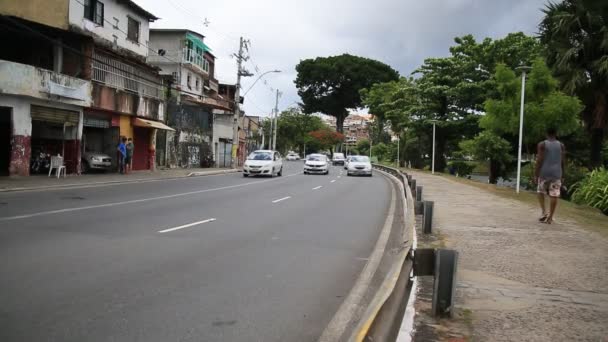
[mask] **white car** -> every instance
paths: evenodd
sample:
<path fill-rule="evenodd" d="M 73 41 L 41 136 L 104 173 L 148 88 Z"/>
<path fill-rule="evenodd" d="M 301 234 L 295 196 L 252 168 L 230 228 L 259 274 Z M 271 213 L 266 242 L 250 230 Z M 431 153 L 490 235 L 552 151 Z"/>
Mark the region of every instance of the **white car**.
<path fill-rule="evenodd" d="M 362 175 L 372 177 L 372 166 L 369 157 L 365 156 L 351 156 L 349 161 L 347 165 L 347 176 L 358 175 Z"/>
<path fill-rule="evenodd" d="M 300 160 L 300 156 L 298 154 L 294 153 L 288 153 L 286 157 L 286 160 L 291 161 L 295 161 Z"/>
<path fill-rule="evenodd" d="M 352 156 L 348 156 L 345 161 L 344 164 L 344 170 L 347 170 L 348 168 L 348 163 L 349 163 Z"/>
<path fill-rule="evenodd" d="M 311 154 L 306 157 L 304 168 L 304 174 L 311 174 L 315 173 L 320 174 L 329 174 L 329 160 L 326 155 L 320 154 Z"/>
<path fill-rule="evenodd" d="M 282 158 L 279 152 L 270 150 L 258 150 L 253 152 L 248 156 L 243 168 L 243 177 L 259 175 L 263 175 L 272 177 L 276 176 L 282 176 L 282 168 L 283 170 Z"/>
<path fill-rule="evenodd" d="M 344 165 L 346 160 L 346 159 L 343 153 L 334 153 L 332 162 L 334 166 L 337 165 Z"/>

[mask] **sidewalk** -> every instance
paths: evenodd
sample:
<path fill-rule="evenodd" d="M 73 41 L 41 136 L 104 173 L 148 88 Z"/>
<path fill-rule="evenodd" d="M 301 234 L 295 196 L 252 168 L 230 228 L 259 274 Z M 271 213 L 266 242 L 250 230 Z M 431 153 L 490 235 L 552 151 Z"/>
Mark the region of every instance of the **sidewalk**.
<path fill-rule="evenodd" d="M 594 225 L 580 217 L 572 218 L 573 206 L 560 203 L 553 225 L 538 223 L 539 210 L 535 205 L 533 194 L 520 194 L 524 200 L 508 197 L 491 189 L 469 184 L 465 181 L 408 170 L 423 188 L 423 199 L 435 202 L 433 236 L 419 236 L 419 243 L 455 249 L 459 252 L 459 257 L 455 320 L 436 320 L 422 312 L 430 299 L 426 290 L 421 290 L 417 307 L 415 340 L 427 340 L 430 335 L 433 340 L 461 341 L 465 340 L 484 341 L 608 341 L 608 216 L 604 221 L 600 213 Z M 596 213 L 588 213 L 589 218 Z"/>
<path fill-rule="evenodd" d="M 238 172 L 238 169 L 204 168 L 193 168 L 185 169 L 177 168 L 175 169 L 165 169 L 154 171 L 135 171 L 126 175 L 115 173 L 97 173 L 78 175 L 70 175 L 57 179 L 56 176 L 38 175 L 26 177 L 0 177 L 0 192 L 29 190 L 74 187 L 105 184 L 136 182 L 187 177 L 213 175 Z"/>

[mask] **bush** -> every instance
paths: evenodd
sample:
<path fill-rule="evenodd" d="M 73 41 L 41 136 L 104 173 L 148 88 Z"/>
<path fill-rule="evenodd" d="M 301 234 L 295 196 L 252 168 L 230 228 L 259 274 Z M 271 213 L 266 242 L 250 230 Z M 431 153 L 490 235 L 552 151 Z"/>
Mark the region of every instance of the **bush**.
<path fill-rule="evenodd" d="M 572 198 L 575 203 L 587 205 L 601 210 L 603 213 L 608 215 L 608 169 L 602 167 L 592 171 L 588 176 L 574 186 L 575 189 Z"/>
<path fill-rule="evenodd" d="M 587 176 L 588 172 L 587 168 L 576 163 L 576 162 L 571 161 L 566 164 L 565 176 L 563 185 L 566 187 L 567 191 L 562 192 L 562 198 L 569 200 L 572 196 L 574 189 L 575 191 L 574 185 L 583 180 Z M 522 165 L 521 184 L 526 189 L 535 191 L 537 187 L 533 182 L 535 167 L 535 161 L 528 164 L 523 166 Z"/>
<path fill-rule="evenodd" d="M 448 170 L 454 168 L 454 171 L 458 176 L 465 177 L 471 174 L 476 165 L 473 163 L 465 161 L 452 161 L 448 163 Z"/>

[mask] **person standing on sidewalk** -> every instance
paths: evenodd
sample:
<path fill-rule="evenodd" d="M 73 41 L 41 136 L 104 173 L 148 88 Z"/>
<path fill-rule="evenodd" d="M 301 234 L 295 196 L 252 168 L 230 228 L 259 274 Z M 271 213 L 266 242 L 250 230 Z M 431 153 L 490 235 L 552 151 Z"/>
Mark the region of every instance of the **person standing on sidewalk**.
<path fill-rule="evenodd" d="M 557 132 L 555 128 L 549 128 L 547 131 L 547 139 L 537 144 L 537 157 L 535 171 L 535 180 L 538 184 L 537 192 L 542 214 L 540 221 L 544 223 L 551 224 L 554 216 L 561 190 L 565 167 L 565 146 L 561 142 L 557 140 Z M 550 209 L 548 213 L 546 210 L 545 197 L 547 194 L 550 199 Z"/>
<path fill-rule="evenodd" d="M 125 167 L 126 155 L 126 143 L 127 139 L 125 137 L 121 137 L 121 139 L 117 149 L 118 153 L 118 158 L 119 158 L 118 162 L 119 168 L 119 172 L 124 175 L 126 166 Z"/>
<path fill-rule="evenodd" d="M 132 139 L 133 138 L 128 138 L 128 141 L 126 145 L 126 157 L 125 161 L 126 169 L 125 168 L 126 173 L 130 173 L 132 169 L 132 163 L 133 157 L 134 145 Z"/>

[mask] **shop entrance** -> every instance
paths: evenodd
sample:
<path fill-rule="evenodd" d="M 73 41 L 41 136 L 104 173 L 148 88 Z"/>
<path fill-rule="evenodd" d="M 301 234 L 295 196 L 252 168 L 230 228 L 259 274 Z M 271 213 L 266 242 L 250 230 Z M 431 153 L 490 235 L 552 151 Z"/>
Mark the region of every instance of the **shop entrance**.
<path fill-rule="evenodd" d="M 134 129 L 134 136 L 133 141 L 135 146 L 134 150 L 133 161 L 133 170 L 146 170 L 150 169 L 149 160 L 149 153 L 150 136 L 151 130 L 147 128 L 137 127 L 137 125 Z"/>
<path fill-rule="evenodd" d="M 8 176 L 9 172 L 11 153 L 12 119 L 11 121 L 12 109 L 8 107 L 0 107 L 0 176 Z"/>
<path fill-rule="evenodd" d="M 80 162 L 78 157 L 80 146 L 78 139 L 78 132 L 79 112 L 32 105 L 31 110 L 32 126 L 30 172 L 32 174 L 41 174 L 48 173 L 50 162 L 50 156 L 54 156 L 59 155 L 64 156 L 64 161 L 68 173 L 75 173 Z"/>
<path fill-rule="evenodd" d="M 111 122 L 110 118 L 88 114 L 85 114 L 84 118 L 82 144 L 83 153 L 82 155 L 84 160 L 87 154 L 102 154 L 112 159 L 112 163 L 111 170 L 118 170 L 116 151 L 119 139 L 119 127 L 111 127 Z"/>

